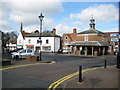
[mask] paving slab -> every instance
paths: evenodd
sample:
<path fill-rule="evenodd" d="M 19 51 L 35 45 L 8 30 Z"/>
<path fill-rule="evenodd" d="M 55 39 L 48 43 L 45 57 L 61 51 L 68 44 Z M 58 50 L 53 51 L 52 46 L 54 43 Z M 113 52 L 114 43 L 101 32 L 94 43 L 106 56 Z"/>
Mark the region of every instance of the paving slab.
<path fill-rule="evenodd" d="M 79 79 L 78 76 L 77 76 L 73 78 L 67 82 L 65 83 L 65 87 L 63 88 L 118 88 L 118 73 L 120 72 L 119 68 L 118 70 L 114 65 L 114 67 L 104 68 L 102 68 L 94 70 L 88 71 L 84 73 L 83 74 L 83 82 L 81 83 L 78 82 Z"/>

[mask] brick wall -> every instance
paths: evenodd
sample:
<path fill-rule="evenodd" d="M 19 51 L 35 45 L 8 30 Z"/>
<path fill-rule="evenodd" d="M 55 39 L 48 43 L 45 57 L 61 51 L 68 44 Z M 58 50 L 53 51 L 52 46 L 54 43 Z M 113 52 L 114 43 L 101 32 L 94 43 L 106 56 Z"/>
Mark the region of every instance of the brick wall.
<path fill-rule="evenodd" d="M 96 35 L 88 35 L 88 41 L 102 41 L 102 36 Z M 77 36 L 76 37 L 76 41 L 84 41 L 84 35 L 79 35 Z M 104 40 L 105 42 L 109 40 L 108 39 L 107 37 L 104 37 Z"/>

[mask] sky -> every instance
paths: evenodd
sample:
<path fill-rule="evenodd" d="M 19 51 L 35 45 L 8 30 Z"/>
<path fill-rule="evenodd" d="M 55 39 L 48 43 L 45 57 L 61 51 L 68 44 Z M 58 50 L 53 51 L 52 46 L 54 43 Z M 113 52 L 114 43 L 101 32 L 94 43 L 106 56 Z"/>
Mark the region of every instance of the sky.
<path fill-rule="evenodd" d="M 51 31 L 54 28 L 56 28 L 57 32 L 57 34 L 62 36 L 65 33 L 72 33 L 74 27 L 75 29 L 76 27 L 78 33 L 82 31 L 88 30 L 90 28 L 89 23 L 90 23 L 90 19 L 92 16 L 93 14 L 93 19 L 94 17 L 96 25 L 96 29 L 105 32 L 109 32 L 107 31 L 113 32 L 118 31 L 119 23 L 118 24 L 119 12 L 119 5 L 117 1 L 115 2 L 103 2 L 105 1 L 99 2 L 91 2 L 89 1 L 85 2 L 75 1 L 77 2 L 70 1 L 72 2 L 67 2 L 59 0 L 52 0 L 51 2 L 45 1 L 44 2 L 27 0 L 17 0 L 9 2 L 7 1 L 1 1 L 0 4 L 0 28 L 3 32 L 7 32 L 14 31 L 18 33 L 19 33 L 21 21 L 23 25 L 23 30 L 27 32 L 34 32 L 35 30 L 39 30 L 40 26 L 40 21 L 38 17 L 40 14 L 41 12 L 44 16 L 43 23 L 43 31 L 47 30 Z"/>

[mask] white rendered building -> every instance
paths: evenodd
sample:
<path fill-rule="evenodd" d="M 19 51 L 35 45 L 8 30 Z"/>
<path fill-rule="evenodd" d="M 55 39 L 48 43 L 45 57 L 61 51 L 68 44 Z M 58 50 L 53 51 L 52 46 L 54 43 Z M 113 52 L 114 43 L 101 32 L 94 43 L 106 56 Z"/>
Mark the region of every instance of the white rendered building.
<path fill-rule="evenodd" d="M 44 52 L 57 52 L 58 50 L 59 48 L 60 50 L 60 36 L 56 35 L 56 29 L 54 29 L 50 32 L 43 32 L 41 35 L 42 44 L 40 45 L 41 44 L 37 41 L 41 40 L 39 39 L 40 37 L 40 33 L 38 31 L 33 33 L 27 33 L 22 31 L 22 23 L 21 26 L 20 33 L 17 39 L 17 44 L 18 48 L 24 47 L 22 48 L 27 49 L 32 49 L 37 52 L 39 52 L 41 46 L 41 51 Z"/>

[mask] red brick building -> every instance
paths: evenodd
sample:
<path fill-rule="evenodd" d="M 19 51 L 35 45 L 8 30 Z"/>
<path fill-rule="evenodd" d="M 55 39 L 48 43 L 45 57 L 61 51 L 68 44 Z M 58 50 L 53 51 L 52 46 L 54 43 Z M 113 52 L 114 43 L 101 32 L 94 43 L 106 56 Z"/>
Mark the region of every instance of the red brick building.
<path fill-rule="evenodd" d="M 114 53 L 119 52 L 119 32 L 104 32 L 109 35 L 108 36 L 107 38 L 109 43 L 113 46 L 111 51 L 110 49 L 109 52 L 109 53 L 113 53 L 114 51 Z"/>
<path fill-rule="evenodd" d="M 61 39 L 62 43 L 62 49 L 69 49 L 68 45 L 71 43 L 76 41 L 76 37 L 77 29 L 75 27 L 73 30 L 73 33 L 65 34 L 64 33 Z"/>
<path fill-rule="evenodd" d="M 90 18 L 90 29 L 88 30 L 82 31 L 84 32 L 77 33 L 75 32 L 74 34 L 74 32 L 70 34 L 63 34 L 62 38 L 63 44 L 63 48 L 65 49 L 69 49 L 71 53 L 77 54 L 80 55 L 96 55 L 100 54 L 103 55 L 108 54 L 108 51 L 113 48 L 112 47 L 109 43 L 108 40 L 108 34 L 102 32 L 98 30 L 96 30 L 95 25 L 95 19 L 93 19 L 93 16 L 91 20 Z M 75 30 L 73 29 L 73 31 L 77 31 Z"/>

